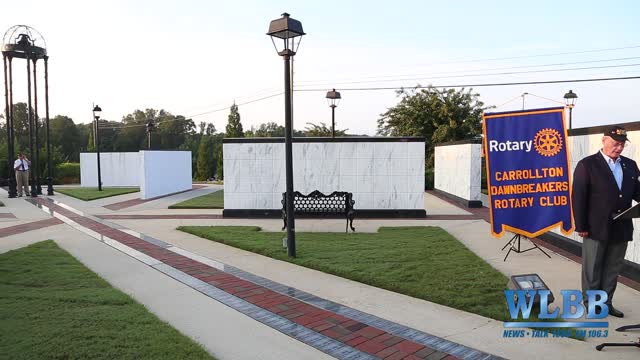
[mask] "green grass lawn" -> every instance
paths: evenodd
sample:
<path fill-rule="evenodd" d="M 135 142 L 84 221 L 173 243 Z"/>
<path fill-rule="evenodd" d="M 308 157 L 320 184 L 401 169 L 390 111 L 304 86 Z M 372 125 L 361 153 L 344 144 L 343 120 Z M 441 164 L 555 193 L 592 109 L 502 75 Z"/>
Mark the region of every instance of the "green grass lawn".
<path fill-rule="evenodd" d="M 224 195 L 223 190 L 219 190 L 212 193 L 193 198 L 179 203 L 174 204 L 168 207 L 171 209 L 224 209 Z"/>
<path fill-rule="evenodd" d="M 378 233 L 296 233 L 297 258 L 291 260 L 282 246 L 282 239 L 287 235 L 283 232 L 262 232 L 258 227 L 227 227 L 183 226 L 178 229 L 201 237 L 260 254 L 393 291 L 503 321 L 511 321 L 505 304 L 504 293 L 508 279 L 468 249 L 440 227 L 395 227 L 381 228 Z"/>
<path fill-rule="evenodd" d="M 55 188 L 57 192 L 83 200 L 87 201 L 114 196 L 137 192 L 140 191 L 138 187 L 132 188 L 104 188 L 100 191 L 96 188 L 89 188 L 80 187 L 76 188 Z"/>
<path fill-rule="evenodd" d="M 210 355 L 199 345 L 156 317 L 124 293 L 112 287 L 53 242 L 49 240 L 0 255 L 0 340 L 1 358 L 24 359 L 177 359 L 211 359 Z"/>

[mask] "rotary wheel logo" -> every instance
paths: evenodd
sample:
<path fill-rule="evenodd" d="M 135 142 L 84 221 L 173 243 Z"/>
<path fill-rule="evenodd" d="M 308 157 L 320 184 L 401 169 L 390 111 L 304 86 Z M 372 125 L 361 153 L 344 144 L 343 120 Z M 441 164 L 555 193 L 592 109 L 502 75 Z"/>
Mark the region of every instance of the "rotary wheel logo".
<path fill-rule="evenodd" d="M 553 129 L 546 128 L 541 130 L 536 133 L 534 140 L 534 145 L 536 150 L 540 155 L 549 157 L 556 155 L 561 151 L 562 147 L 562 140 L 561 136 L 559 132 Z"/>

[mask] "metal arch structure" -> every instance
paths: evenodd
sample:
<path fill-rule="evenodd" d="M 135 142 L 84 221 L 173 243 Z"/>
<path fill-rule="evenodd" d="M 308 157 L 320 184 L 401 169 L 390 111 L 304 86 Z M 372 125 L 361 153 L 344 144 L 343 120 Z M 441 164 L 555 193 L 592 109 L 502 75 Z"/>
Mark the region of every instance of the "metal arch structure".
<path fill-rule="evenodd" d="M 42 193 L 40 174 L 40 140 L 38 132 L 39 124 L 38 107 L 37 62 L 42 59 L 44 63 L 45 101 L 45 120 L 47 159 L 47 195 L 54 195 L 52 181 L 51 144 L 50 145 L 48 75 L 48 57 L 46 47 L 46 42 L 38 31 L 26 25 L 15 25 L 8 29 L 4 35 L 1 49 L 3 57 L 5 88 L 5 111 L 7 124 L 8 164 L 8 177 L 9 197 L 13 198 L 17 196 L 15 176 L 13 165 L 15 145 L 15 133 L 13 111 L 13 58 L 27 60 L 27 69 L 28 93 L 27 100 L 29 143 L 29 154 L 31 161 L 30 177 L 31 187 L 31 196 L 36 197 Z"/>

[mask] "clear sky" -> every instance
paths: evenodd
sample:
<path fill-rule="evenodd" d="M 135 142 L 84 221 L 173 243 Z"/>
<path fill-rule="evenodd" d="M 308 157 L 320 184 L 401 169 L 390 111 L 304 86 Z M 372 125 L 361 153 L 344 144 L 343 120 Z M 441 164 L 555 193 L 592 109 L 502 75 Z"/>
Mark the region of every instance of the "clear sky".
<path fill-rule="evenodd" d="M 344 97 L 336 110 L 337 128 L 348 128 L 350 133 L 374 135 L 378 116 L 399 101 L 393 90 L 356 91 L 349 88 L 498 83 L 631 76 L 640 76 L 640 1 L 469 1 L 275 1 L 221 1 L 203 0 L 107 1 L 24 0 L 3 2 L 0 12 L 0 33 L 17 24 L 26 24 L 40 31 L 46 40 L 49 54 L 51 115 L 63 114 L 72 117 L 77 124 L 91 121 L 92 102 L 101 105 L 104 119 L 119 120 L 136 109 L 161 108 L 180 115 L 193 116 L 194 122 L 210 122 L 223 131 L 231 103 L 240 104 L 283 92 L 283 63 L 266 34 L 269 22 L 285 11 L 301 22 L 306 33 L 294 61 L 295 90 L 316 89 L 320 91 L 297 91 L 294 95 L 294 126 L 300 130 L 308 122 L 331 122 L 331 113 L 324 96 L 334 86 Z M 573 112 L 573 127 L 640 121 L 636 92 L 640 79 L 620 81 L 486 87 L 474 87 L 487 105 L 500 105 L 515 98 L 495 111 L 522 109 L 522 93 L 535 94 L 524 97 L 526 109 L 560 105 L 544 98 L 560 101 L 569 88 L 580 96 Z M 280 95 L 240 106 L 241 119 L 245 129 L 271 120 L 284 125 L 284 98 Z M 26 73 L 21 62 L 14 63 L 14 102 L 26 100 Z"/>

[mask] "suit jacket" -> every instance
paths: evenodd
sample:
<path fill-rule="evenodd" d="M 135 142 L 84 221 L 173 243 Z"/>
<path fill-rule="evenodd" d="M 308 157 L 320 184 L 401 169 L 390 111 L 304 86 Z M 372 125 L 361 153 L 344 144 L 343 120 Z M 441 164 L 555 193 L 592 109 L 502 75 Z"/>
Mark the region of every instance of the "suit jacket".
<path fill-rule="evenodd" d="M 632 204 L 632 198 L 640 202 L 640 184 L 638 180 L 640 173 L 636 162 L 628 158 L 621 156 L 621 165 L 623 173 L 622 186 L 619 190 L 612 172 L 601 153 L 598 152 L 580 160 L 574 172 L 572 192 L 572 202 L 575 224 L 575 232 L 589 232 L 589 238 L 600 241 L 633 241 L 633 228 L 632 219 L 613 221 L 613 216 L 629 208 Z"/>

